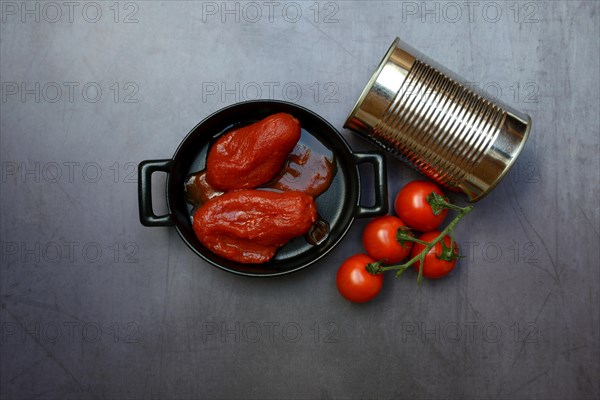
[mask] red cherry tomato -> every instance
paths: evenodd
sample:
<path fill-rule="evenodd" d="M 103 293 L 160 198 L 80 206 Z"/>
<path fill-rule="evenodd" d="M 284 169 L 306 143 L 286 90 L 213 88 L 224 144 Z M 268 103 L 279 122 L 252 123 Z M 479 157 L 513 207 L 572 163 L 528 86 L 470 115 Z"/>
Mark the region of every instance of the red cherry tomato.
<path fill-rule="evenodd" d="M 434 215 L 430 206 L 426 199 L 431 192 L 444 196 L 443 192 L 436 184 L 426 181 L 412 181 L 403 187 L 399 192 L 396 197 L 394 206 L 396 213 L 402 221 L 412 228 L 422 232 L 427 232 L 436 229 L 443 222 L 449 210 L 445 209 L 438 215 Z"/>
<path fill-rule="evenodd" d="M 399 228 L 406 226 L 402 220 L 394 216 L 384 216 L 373 219 L 369 222 L 365 228 L 362 238 L 363 245 L 368 255 L 376 260 L 383 261 L 388 264 L 394 264 L 399 262 L 406 258 L 409 254 L 413 244 L 412 242 L 407 242 L 402 245 L 396 240 L 396 235 Z"/>
<path fill-rule="evenodd" d="M 441 240 L 426 254 L 423 269 L 423 276 L 432 279 L 440 278 L 446 275 L 454 269 L 457 259 L 455 258 L 450 261 L 443 260 L 437 257 L 442 255 L 443 248 Z M 445 245 L 449 250 L 452 244 L 452 252 L 457 256 L 459 251 L 457 243 L 452 241 L 450 236 L 446 235 L 443 239 Z M 438 231 L 431 231 L 420 236 L 419 239 L 426 242 L 432 242 L 441 233 Z M 425 246 L 419 243 L 415 243 L 412 249 L 410 257 L 412 258 L 416 256 L 424 250 Z M 421 263 L 418 261 L 412 266 L 418 271 Z"/>
<path fill-rule="evenodd" d="M 367 264 L 375 262 L 373 258 L 363 254 L 357 254 L 350 257 L 344 261 L 338 270 L 336 278 L 336 285 L 341 295 L 351 302 L 362 303 L 366 302 L 376 297 L 381 290 L 383 282 L 383 274 L 373 275 L 367 272 L 365 268 Z"/>

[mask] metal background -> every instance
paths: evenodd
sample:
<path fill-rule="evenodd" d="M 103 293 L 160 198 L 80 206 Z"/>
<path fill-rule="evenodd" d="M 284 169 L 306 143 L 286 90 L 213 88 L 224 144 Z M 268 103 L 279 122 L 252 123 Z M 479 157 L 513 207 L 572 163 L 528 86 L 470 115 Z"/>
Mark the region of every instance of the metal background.
<path fill-rule="evenodd" d="M 65 398 L 69 399 L 176 398 L 599 398 L 599 349 L 599 5 L 595 1 L 479 2 L 475 6 L 462 2 L 255 2 L 115 2 L 77 3 L 71 15 L 64 2 L 3 2 L 0 35 L 1 113 L 1 398 Z M 366 221 L 357 222 L 343 242 L 322 261 L 298 273 L 276 279 L 249 279 L 229 274 L 201 262 L 170 228 L 145 228 L 139 223 L 134 165 L 144 159 L 169 158 L 187 132 L 208 114 L 234 102 L 257 97 L 290 100 L 314 110 L 340 128 L 369 77 L 395 36 L 533 117 L 534 130 L 515 168 L 456 230 L 466 256 L 449 278 L 416 286 L 413 272 L 395 281 L 390 275 L 379 298 L 366 305 L 344 302 L 335 289 L 335 269 L 347 255 L 361 250 L 360 235 Z M 417 174 L 389 158 L 390 196 Z M 373 148 L 347 130 L 342 132 L 356 151 Z M 155 199 L 160 204 L 165 178 L 156 177 Z M 22 7 L 39 11 L 39 20 L 23 13 Z"/>

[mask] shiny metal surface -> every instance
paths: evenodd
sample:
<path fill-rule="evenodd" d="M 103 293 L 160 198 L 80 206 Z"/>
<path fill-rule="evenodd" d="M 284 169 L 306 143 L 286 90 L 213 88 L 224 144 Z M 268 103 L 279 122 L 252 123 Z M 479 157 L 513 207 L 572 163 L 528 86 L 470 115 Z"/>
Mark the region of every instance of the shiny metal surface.
<path fill-rule="evenodd" d="M 464 193 L 470 201 L 477 201 L 490 192 L 508 171 L 520 152 L 528 136 L 531 126 L 531 118 L 498 101 L 492 101 L 482 93 L 469 88 L 462 79 L 396 38 L 355 105 L 344 126 L 355 131 L 379 145 L 435 181 L 447 187 Z"/>

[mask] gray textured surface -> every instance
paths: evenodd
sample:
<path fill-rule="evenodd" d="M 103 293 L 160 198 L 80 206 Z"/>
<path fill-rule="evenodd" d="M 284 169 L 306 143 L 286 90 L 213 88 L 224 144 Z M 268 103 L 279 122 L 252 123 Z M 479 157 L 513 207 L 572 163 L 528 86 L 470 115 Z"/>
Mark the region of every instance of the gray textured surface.
<path fill-rule="evenodd" d="M 343 398 L 599 398 L 599 351 L 599 7 L 596 1 L 559 1 L 514 3 L 363 2 L 228 3 L 229 14 L 222 2 L 99 2 L 85 8 L 80 4 L 2 1 L 0 37 L 1 109 L 1 392 L 2 398 Z M 283 278 L 261 280 L 240 278 L 208 266 L 189 251 L 172 228 L 143 228 L 138 221 L 134 164 L 144 159 L 169 158 L 184 135 L 204 117 L 226 105 L 257 95 L 292 100 L 319 113 L 339 128 L 384 51 L 396 36 L 533 117 L 534 131 L 515 169 L 458 229 L 457 235 L 468 255 L 449 278 L 417 287 L 411 273 L 399 280 L 388 279 L 378 300 L 358 307 L 343 300 L 335 289 L 335 270 L 346 255 L 357 251 L 364 221 L 358 221 L 343 242 L 319 264 Z M 417 174 L 389 158 L 390 196 Z M 372 148 L 348 131 L 342 131 L 355 150 Z M 39 23 L 23 9 L 39 10 Z M 157 178 L 156 199 L 162 198 L 161 180 Z M 95 86 L 103 90 L 95 103 Z"/>

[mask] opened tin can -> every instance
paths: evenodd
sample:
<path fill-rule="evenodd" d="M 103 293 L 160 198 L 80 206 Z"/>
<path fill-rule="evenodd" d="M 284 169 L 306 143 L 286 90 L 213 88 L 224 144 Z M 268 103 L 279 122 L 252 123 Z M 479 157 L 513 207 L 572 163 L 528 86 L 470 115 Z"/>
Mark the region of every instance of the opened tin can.
<path fill-rule="evenodd" d="M 464 193 L 470 201 L 477 201 L 490 192 L 507 173 L 522 149 L 531 128 L 531 118 L 471 87 L 462 79 L 396 38 L 355 105 L 344 126 L 358 133 L 382 147 L 443 186 Z"/>

